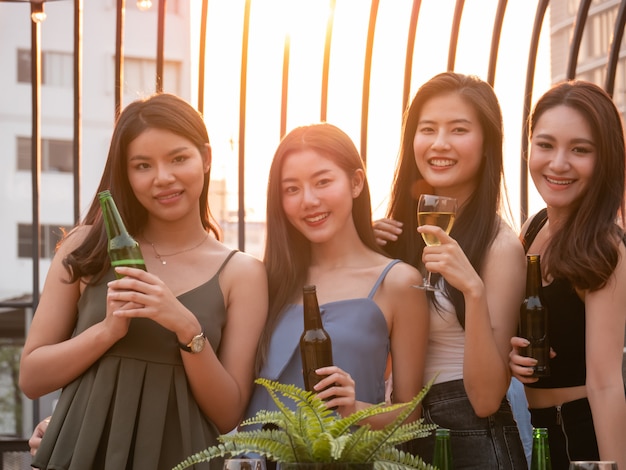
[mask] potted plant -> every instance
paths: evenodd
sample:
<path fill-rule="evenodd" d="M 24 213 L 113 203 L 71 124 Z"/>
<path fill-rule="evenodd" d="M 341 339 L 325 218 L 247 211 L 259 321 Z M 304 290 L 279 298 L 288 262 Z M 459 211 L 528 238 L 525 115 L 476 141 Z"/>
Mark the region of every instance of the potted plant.
<path fill-rule="evenodd" d="M 324 402 L 314 393 L 306 391 L 298 387 L 260 378 L 254 382 L 265 387 L 279 409 L 275 411 L 260 410 L 255 416 L 242 422 L 241 426 L 256 425 L 268 425 L 270 429 L 257 429 L 221 435 L 219 443 L 189 457 L 173 470 L 183 470 L 197 463 L 205 462 L 217 457 L 232 457 L 250 453 L 257 454 L 279 463 L 281 469 L 293 469 L 292 464 L 318 464 L 315 468 L 332 468 L 333 464 L 344 464 L 343 468 L 361 468 L 360 464 L 367 464 L 377 470 L 390 469 L 432 469 L 421 458 L 399 450 L 396 446 L 413 439 L 427 436 L 436 426 L 424 424 L 422 419 L 407 423 L 403 422 L 418 406 L 432 385 L 432 381 L 410 402 L 396 405 L 377 404 L 343 418 L 325 406 Z M 362 420 L 383 413 L 397 411 L 396 418 L 382 429 L 372 430 L 368 424 L 357 426 Z M 284 397 L 296 403 L 295 412 L 283 402 Z"/>

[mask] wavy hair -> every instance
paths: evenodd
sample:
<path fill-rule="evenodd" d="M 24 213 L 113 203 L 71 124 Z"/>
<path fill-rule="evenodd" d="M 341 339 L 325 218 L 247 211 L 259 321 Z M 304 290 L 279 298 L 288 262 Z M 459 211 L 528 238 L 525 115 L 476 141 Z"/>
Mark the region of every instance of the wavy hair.
<path fill-rule="evenodd" d="M 159 129 L 166 130 L 185 138 L 194 144 L 203 153 L 207 151 L 205 145 L 209 143 L 208 133 L 201 115 L 189 103 L 174 95 L 166 93 L 161 93 L 132 102 L 122 111 L 115 125 L 105 166 L 97 191 L 109 189 L 130 234 L 135 236 L 143 230 L 148 217 L 148 212 L 139 202 L 130 185 L 127 169 L 127 150 L 130 143 L 147 129 Z M 70 276 L 70 283 L 89 275 L 92 283 L 101 279 L 110 267 L 107 251 L 107 238 L 98 198 L 96 194 L 83 221 L 78 225 L 91 225 L 90 231 L 84 241 L 62 261 Z M 208 202 L 210 170 L 204 176 L 204 183 L 200 198 L 200 216 L 203 226 L 219 240 L 223 237 L 221 230 L 211 213 Z"/>
<path fill-rule="evenodd" d="M 393 182 L 390 202 L 387 213 L 390 218 L 403 222 L 405 229 L 395 242 L 389 242 L 385 248 L 388 253 L 418 268 L 422 267 L 421 257 L 425 245 L 421 237 L 416 236 L 414 229 L 417 225 L 417 202 L 421 193 L 427 193 L 432 191 L 419 171 L 416 164 L 413 143 L 423 106 L 432 98 L 447 94 L 457 94 L 476 111 L 483 135 L 483 157 L 477 177 L 476 189 L 458 213 L 451 234 L 461 247 L 476 271 L 480 274 L 483 260 L 498 231 L 500 221 L 499 212 L 503 174 L 503 123 L 501 110 L 493 88 L 486 82 L 475 76 L 446 72 L 435 76 L 421 86 L 404 114 L 401 146 Z M 456 311 L 460 324 L 465 325 L 465 303 L 462 293 L 444 281 L 445 290 Z M 434 302 L 434 296 L 429 292 L 429 299 Z"/>
<path fill-rule="evenodd" d="M 590 127 L 596 151 L 596 159 L 591 181 L 566 220 L 552 235 L 544 255 L 543 270 L 556 278 L 564 278 L 580 289 L 598 290 L 605 285 L 615 269 L 619 258 L 619 242 L 624 235 L 623 230 L 617 223 L 618 215 L 624 221 L 625 169 L 625 143 L 621 117 L 611 97 L 600 87 L 590 82 L 578 80 L 572 80 L 556 84 L 538 100 L 528 120 L 529 135 L 531 139 L 538 121 L 546 111 L 558 106 L 566 106 L 580 113 Z"/>

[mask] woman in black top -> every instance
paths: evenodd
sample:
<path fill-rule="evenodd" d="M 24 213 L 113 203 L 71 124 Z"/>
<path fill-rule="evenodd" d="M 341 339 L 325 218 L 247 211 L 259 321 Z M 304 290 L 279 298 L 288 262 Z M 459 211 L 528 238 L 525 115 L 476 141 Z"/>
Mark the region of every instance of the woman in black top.
<path fill-rule="evenodd" d="M 526 222 L 521 230 L 526 252 L 541 254 L 545 302 L 549 313 L 549 335 L 554 354 L 551 360 L 551 377 L 531 378 L 534 359 L 520 355 L 520 349 L 528 344 L 526 339 L 515 337 L 511 340 L 510 368 L 514 376 L 524 383 L 534 427 L 548 427 L 553 470 L 567 469 L 571 460 L 613 460 L 626 469 L 626 402 L 622 372 L 622 366 L 626 320 L 626 247 L 623 228 L 624 204 L 625 147 L 621 118 L 610 97 L 596 85 L 581 81 L 569 81 L 555 86 L 538 101 L 529 121 L 530 148 L 529 169 L 536 187 L 547 207 Z"/>

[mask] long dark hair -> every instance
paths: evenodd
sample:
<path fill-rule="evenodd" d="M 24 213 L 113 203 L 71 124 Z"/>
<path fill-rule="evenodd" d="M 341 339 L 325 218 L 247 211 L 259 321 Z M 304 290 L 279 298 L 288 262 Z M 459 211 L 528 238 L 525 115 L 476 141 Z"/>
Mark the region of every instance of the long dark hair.
<path fill-rule="evenodd" d="M 131 236 L 140 233 L 144 227 L 148 217 L 148 212 L 138 201 L 130 185 L 127 170 L 127 150 L 130 143 L 147 129 L 163 129 L 183 137 L 194 143 L 201 153 L 207 152 L 206 146 L 209 142 L 207 130 L 201 115 L 188 103 L 175 95 L 160 93 L 134 102 L 128 105 L 119 116 L 114 129 L 104 170 L 97 191 L 109 189 Z M 107 254 L 107 237 L 103 222 L 99 201 L 96 194 L 87 213 L 80 225 L 91 225 L 90 232 L 83 242 L 62 261 L 69 273 L 71 283 L 85 276 L 93 277 L 91 282 L 98 282 L 111 266 Z M 221 229 L 211 214 L 208 202 L 208 195 L 210 175 L 210 169 L 204 176 L 204 183 L 200 198 L 200 215 L 203 226 L 220 241 L 222 236 Z"/>
<path fill-rule="evenodd" d="M 318 123 L 295 128 L 284 137 L 278 146 L 270 166 L 267 194 L 267 236 L 264 257 L 264 261 L 268 275 L 269 297 L 269 312 L 265 330 L 261 339 L 257 366 L 264 361 L 269 339 L 279 316 L 287 304 L 297 299 L 306 280 L 310 263 L 310 241 L 291 225 L 283 211 L 281 175 L 285 159 L 292 154 L 304 150 L 311 150 L 335 163 L 350 177 L 359 169 L 365 171 L 363 162 L 358 151 L 350 137 L 336 126 L 326 123 Z M 382 252 L 375 239 L 372 226 L 370 192 L 366 178 L 363 189 L 358 197 L 353 200 L 352 215 L 357 233 L 364 244 L 369 248 L 377 252 Z"/>
<path fill-rule="evenodd" d="M 385 248 L 388 253 L 418 268 L 422 266 L 421 260 L 424 243 L 416 234 L 414 229 L 417 225 L 417 202 L 421 193 L 429 192 L 428 187 L 416 165 L 413 143 L 420 115 L 425 103 L 434 97 L 455 92 L 476 111 L 483 134 L 483 157 L 477 178 L 476 189 L 457 216 L 451 234 L 459 244 L 476 271 L 480 274 L 484 258 L 499 229 L 501 219 L 498 215 L 503 174 L 503 124 L 501 110 L 493 88 L 478 77 L 450 72 L 445 72 L 435 76 L 420 87 L 404 115 L 401 145 L 398 164 L 396 168 L 388 213 L 389 217 L 403 222 L 404 230 L 396 242 L 389 242 Z M 446 292 L 455 308 L 460 324 L 465 325 L 465 304 L 463 295 L 444 280 Z M 428 293 L 430 300 L 434 300 L 432 293 Z"/>
<path fill-rule="evenodd" d="M 595 164 L 590 182 L 563 224 L 554 231 L 544 253 L 544 270 L 555 278 L 567 278 L 576 288 L 595 290 L 602 288 L 615 270 L 619 257 L 619 244 L 624 231 L 615 223 L 619 214 L 624 221 L 625 167 L 625 143 L 621 117 L 610 96 L 600 86 L 584 81 L 567 81 L 556 85 L 545 93 L 537 102 L 528 123 L 531 138 L 537 122 L 546 111 L 557 106 L 567 106 L 579 112 L 590 127 L 596 151 Z"/>

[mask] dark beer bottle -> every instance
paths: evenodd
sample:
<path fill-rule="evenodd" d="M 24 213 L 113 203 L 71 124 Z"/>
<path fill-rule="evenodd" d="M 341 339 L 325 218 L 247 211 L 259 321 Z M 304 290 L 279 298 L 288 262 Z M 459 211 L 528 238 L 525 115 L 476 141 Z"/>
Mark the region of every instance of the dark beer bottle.
<path fill-rule="evenodd" d="M 319 376 L 314 372 L 319 368 L 333 365 L 331 339 L 329 335 L 323 327 L 321 319 L 321 315 L 316 294 L 316 287 L 313 285 L 305 285 L 303 289 L 304 325 L 304 330 L 299 341 L 302 363 L 304 383 L 306 391 L 314 391 L 313 387 L 325 377 Z"/>
<path fill-rule="evenodd" d="M 526 296 L 520 308 L 520 337 L 526 338 L 530 344 L 522 350 L 522 354 L 537 360 L 532 377 L 546 377 L 550 375 L 550 348 L 548 334 L 548 311 L 542 300 L 542 276 L 540 264 L 540 256 L 536 254 L 528 254 L 527 260 Z"/>
<path fill-rule="evenodd" d="M 108 252 L 112 267 L 123 266 L 131 267 L 146 270 L 145 262 L 138 243 L 128 232 L 109 190 L 104 190 L 98 194 L 100 204 L 102 212 L 108 240 Z M 124 277 L 116 273 L 117 278 Z"/>
<path fill-rule="evenodd" d="M 533 428 L 533 437 L 532 454 L 530 470 L 552 470 L 548 438 L 548 430 L 545 428 Z"/>
<path fill-rule="evenodd" d="M 433 460 L 433 466 L 440 470 L 452 470 L 453 466 L 450 434 L 450 430 L 445 428 L 438 427 L 436 430 Z"/>

